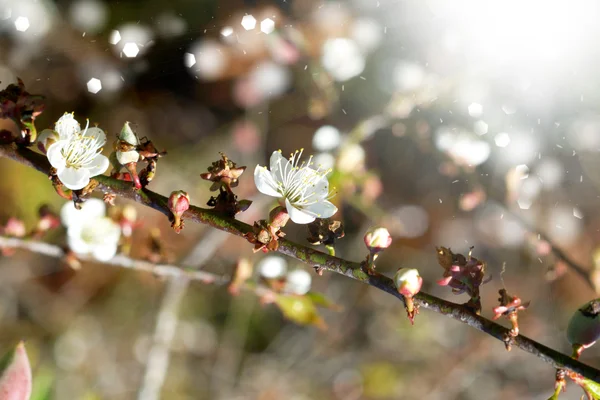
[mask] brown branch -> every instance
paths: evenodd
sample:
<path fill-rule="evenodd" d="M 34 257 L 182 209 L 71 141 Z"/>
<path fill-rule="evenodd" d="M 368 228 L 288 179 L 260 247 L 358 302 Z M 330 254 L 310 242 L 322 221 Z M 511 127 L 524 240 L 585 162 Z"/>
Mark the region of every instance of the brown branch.
<path fill-rule="evenodd" d="M 398 293 L 391 279 L 378 273 L 370 275 L 366 274 L 359 263 L 348 261 L 284 239 L 280 239 L 278 252 L 294 258 L 311 266 L 317 266 L 362 282 L 388 293 L 404 302 L 403 296 Z M 501 341 L 509 333 L 508 329 L 481 316 L 476 315 L 460 305 L 446 301 L 421 291 L 414 298 L 415 304 L 466 324 Z M 582 375 L 589 379 L 600 382 L 600 370 L 586 365 L 579 361 L 530 339 L 523 335 L 519 335 L 514 340 L 513 345 L 536 356 L 556 368 L 563 368 Z M 167 205 L 167 198 L 147 189 L 135 190 L 130 183 L 103 176 L 94 177 L 99 183 L 99 189 L 106 193 L 111 193 L 137 202 L 153 208 L 167 216 L 170 212 Z M 184 214 L 184 218 L 216 228 L 241 237 L 251 230 L 251 226 L 242 222 L 199 207 L 191 206 L 189 210 Z M 50 172 L 50 165 L 45 157 L 28 149 L 19 149 L 12 145 L 0 145 L 0 156 L 12 159 L 46 174 Z"/>

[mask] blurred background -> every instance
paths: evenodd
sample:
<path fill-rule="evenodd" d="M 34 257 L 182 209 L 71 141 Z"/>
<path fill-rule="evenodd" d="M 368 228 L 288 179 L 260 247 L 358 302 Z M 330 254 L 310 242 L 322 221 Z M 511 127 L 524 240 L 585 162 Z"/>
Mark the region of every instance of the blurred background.
<path fill-rule="evenodd" d="M 600 115 L 598 21 L 600 4 L 593 1 L 449 1 L 351 0 L 347 1 L 137 0 L 0 0 L 0 88 L 21 78 L 31 93 L 46 95 L 46 111 L 36 120 L 37 129 L 51 128 L 64 112 L 72 112 L 83 125 L 86 118 L 107 132 L 106 156 L 125 121 L 169 155 L 159 160 L 157 174 L 149 188 L 163 194 L 185 189 L 195 205 L 203 206 L 212 194 L 199 176 L 223 152 L 240 165 L 249 166 L 235 193 L 256 203 L 238 218 L 250 223 L 265 216 L 275 203 L 256 192 L 252 177 L 255 164 L 266 164 L 272 151 L 280 149 L 286 154 L 301 148 L 325 168 L 331 168 L 330 181 L 347 235 L 336 243 L 336 255 L 356 261 L 364 259 L 363 233 L 372 225 L 387 226 L 395 241 L 378 260 L 377 270 L 390 276 L 400 267 L 418 268 L 425 281 L 423 290 L 457 303 L 468 301 L 435 284 L 443 272 L 436 262 L 435 246 L 445 246 L 464 254 L 474 245 L 474 256 L 485 261 L 493 280 L 482 288 L 483 315 L 491 318 L 500 287 L 532 304 L 519 318 L 522 333 L 560 351 L 571 352 L 563 331 L 578 306 L 597 296 L 599 253 Z M 321 277 L 290 259 L 266 259 L 243 240 L 190 223 L 176 236 L 164 215 L 135 204 L 137 222 L 128 243 L 133 258 L 153 256 L 148 237 L 159 234 L 164 250 L 157 259 L 230 277 L 240 257 L 255 265 L 253 277 L 302 269 L 312 274 L 312 292 L 323 294 L 337 306 L 318 309 L 328 329 L 294 324 L 250 290 L 233 297 L 224 286 L 169 279 L 85 261 L 77 271 L 62 260 L 22 251 L 0 258 L 0 349 L 25 338 L 34 369 L 35 399 L 456 399 L 547 399 L 553 391 L 554 369 L 519 349 L 507 353 L 502 343 L 450 319 L 423 310 L 411 327 L 399 302 L 371 287 L 328 273 Z M 36 224 L 38 207 L 48 203 L 57 213 L 64 203 L 43 175 L 9 160 L 0 159 L 0 225 L 17 216 L 29 229 Z M 591 286 L 550 253 L 552 244 L 590 271 Z M 287 237 L 308 245 L 306 227 L 288 224 Z M 65 228 L 49 232 L 43 240 L 65 246 Z M 585 351 L 582 361 L 600 367 L 598 348 Z M 578 399 L 582 393 L 571 383 L 564 399 Z M 10 121 L 2 120 L 0 128 L 15 129 Z"/>

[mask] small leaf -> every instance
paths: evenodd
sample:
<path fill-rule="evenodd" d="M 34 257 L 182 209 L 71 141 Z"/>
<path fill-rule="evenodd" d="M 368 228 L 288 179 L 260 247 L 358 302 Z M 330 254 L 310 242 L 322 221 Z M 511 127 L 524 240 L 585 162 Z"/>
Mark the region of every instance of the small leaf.
<path fill-rule="evenodd" d="M 596 400 L 600 400 L 600 384 L 594 381 L 584 378 L 578 383 Z"/>
<path fill-rule="evenodd" d="M 300 325 L 314 325 L 323 330 L 327 328 L 325 323 L 319 314 L 312 300 L 306 296 L 286 295 L 278 295 L 275 302 L 286 318 Z"/>
<path fill-rule="evenodd" d="M 25 350 L 24 343 L 20 342 L 16 347 L 4 356 L 0 362 L 0 399 L 5 400 L 29 400 L 32 388 L 32 381 L 30 364 Z"/>
<path fill-rule="evenodd" d="M 30 400 L 52 400 L 53 396 L 55 376 L 53 371 L 48 368 L 43 368 L 41 369 L 36 369 L 35 378 L 34 376 L 32 392 Z"/>
<path fill-rule="evenodd" d="M 329 299 L 324 295 L 320 293 L 314 292 L 308 292 L 305 296 L 311 299 L 313 303 L 317 306 L 324 307 L 336 311 L 342 311 L 343 307 L 335 303 Z"/>

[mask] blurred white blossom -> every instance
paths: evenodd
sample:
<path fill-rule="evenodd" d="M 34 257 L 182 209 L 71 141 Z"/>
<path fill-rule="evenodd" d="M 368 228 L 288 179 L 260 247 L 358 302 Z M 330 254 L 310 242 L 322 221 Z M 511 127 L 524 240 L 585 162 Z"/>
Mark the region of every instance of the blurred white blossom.
<path fill-rule="evenodd" d="M 353 40 L 345 38 L 329 39 L 324 43 L 322 53 L 322 63 L 324 67 L 336 81 L 346 81 L 360 74 L 364 70 L 365 64 L 365 59 L 359 48 Z"/>
<path fill-rule="evenodd" d="M 383 29 L 379 23 L 375 20 L 370 18 L 358 18 L 353 22 L 351 30 L 351 37 L 355 42 L 363 53 L 370 53 L 378 47 L 383 37 Z"/>
<path fill-rule="evenodd" d="M 341 141 L 341 135 L 338 129 L 330 125 L 323 125 L 315 131 L 312 141 L 313 146 L 316 150 L 323 151 L 329 151 L 333 150 L 339 146 Z"/>
<path fill-rule="evenodd" d="M 222 75 L 229 62 L 229 58 L 223 45 L 211 39 L 208 39 L 199 41 L 191 46 L 189 53 L 194 56 L 195 63 L 191 64 L 190 72 L 197 73 L 199 78 L 207 80 L 212 80 L 216 79 Z"/>
<path fill-rule="evenodd" d="M 79 0 L 72 3 L 69 8 L 70 20 L 73 26 L 84 32 L 95 33 L 100 32 L 105 25 L 108 17 L 108 7 L 104 2 L 96 0 Z"/>
<path fill-rule="evenodd" d="M 106 215 L 106 206 L 103 200 L 95 198 L 90 198 L 83 203 L 80 210 L 77 210 L 71 201 L 64 204 L 60 212 L 61 223 L 67 228 L 71 227 L 73 225 L 82 223 L 83 221 L 95 219 L 103 217 Z"/>
<path fill-rule="evenodd" d="M 455 128 L 442 127 L 436 131 L 436 147 L 441 151 L 447 153 L 458 165 L 472 166 L 476 166 L 481 164 L 487 160 L 491 151 L 489 144 L 482 140 L 472 133 Z"/>
<path fill-rule="evenodd" d="M 311 275 L 306 271 L 301 269 L 297 269 L 287 274 L 285 286 L 284 290 L 289 293 L 300 295 L 304 295 L 309 291 L 311 287 L 312 279 Z"/>
<path fill-rule="evenodd" d="M 62 224 L 67 228 L 67 240 L 69 248 L 78 255 L 87 255 L 91 254 L 94 258 L 100 261 L 106 261 L 111 259 L 116 253 L 121 234 L 121 230 L 118 224 L 106 216 L 106 207 L 103 201 L 95 198 L 90 198 L 81 205 L 81 210 L 78 210 L 74 207 L 73 202 L 66 202 L 61 209 L 60 215 Z"/>
<path fill-rule="evenodd" d="M 287 271 L 287 261 L 282 257 L 273 255 L 269 255 L 261 259 L 258 263 L 257 268 L 261 276 L 268 279 L 273 279 L 283 277 Z"/>
<path fill-rule="evenodd" d="M 67 240 L 69 248 L 78 255 L 87 255 L 91 254 L 94 258 L 100 261 L 107 261 L 114 257 L 117 251 L 121 233 L 119 225 L 111 219 L 107 217 L 100 217 L 102 218 L 88 219 L 79 224 L 74 224 L 69 227 L 67 233 Z"/>

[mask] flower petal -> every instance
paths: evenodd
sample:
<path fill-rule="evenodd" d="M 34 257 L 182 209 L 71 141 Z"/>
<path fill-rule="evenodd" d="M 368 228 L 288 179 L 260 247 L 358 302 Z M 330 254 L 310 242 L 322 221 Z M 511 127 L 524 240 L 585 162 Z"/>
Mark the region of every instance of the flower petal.
<path fill-rule="evenodd" d="M 117 243 L 105 243 L 107 244 L 96 245 L 92 246 L 91 251 L 93 257 L 99 261 L 105 262 L 110 260 L 116 255 L 118 246 L 117 247 Z"/>
<path fill-rule="evenodd" d="M 63 169 L 66 165 L 66 161 L 64 157 L 61 152 L 63 148 L 67 141 L 63 140 L 59 140 L 59 141 L 52 144 L 47 150 L 47 157 L 50 163 L 53 167 L 57 169 Z"/>
<path fill-rule="evenodd" d="M 108 169 L 110 163 L 108 157 L 101 154 L 97 154 L 97 156 L 84 168 L 89 170 L 89 176 L 92 177 L 102 174 Z"/>
<path fill-rule="evenodd" d="M 103 200 L 95 198 L 90 198 L 81 205 L 81 210 L 76 209 L 72 201 L 66 202 L 62 207 L 60 213 L 61 221 L 64 226 L 68 228 L 69 235 L 77 232 L 70 227 L 75 224 L 81 225 L 82 222 L 99 218 L 104 217 L 106 213 L 106 206 Z"/>
<path fill-rule="evenodd" d="M 337 206 L 326 200 L 322 200 L 315 203 L 305 206 L 303 206 L 301 210 L 305 213 L 313 216 L 319 218 L 328 218 L 334 215 L 337 211 Z"/>
<path fill-rule="evenodd" d="M 127 151 L 123 152 L 119 151 L 116 152 L 116 157 L 118 161 L 121 165 L 124 165 L 132 162 L 136 162 L 139 161 L 139 153 L 134 150 L 130 150 L 132 151 Z"/>
<path fill-rule="evenodd" d="M 66 167 L 58 170 L 57 175 L 61 182 L 68 188 L 72 190 L 76 190 L 84 188 L 88 184 L 90 180 L 90 174 L 88 169 L 84 168 L 75 169 L 75 168 Z"/>
<path fill-rule="evenodd" d="M 90 251 L 90 246 L 82 239 L 81 234 L 81 225 L 75 225 L 68 229 L 67 242 L 69 249 L 77 254 L 82 255 L 87 255 Z"/>
<path fill-rule="evenodd" d="M 97 127 L 89 127 L 85 132 L 83 136 L 92 137 L 96 138 L 96 141 L 103 144 L 106 143 L 106 135 L 103 130 Z"/>
<path fill-rule="evenodd" d="M 73 113 L 66 113 L 55 123 L 55 130 L 59 135 L 61 139 L 67 139 L 71 137 L 75 134 L 81 132 L 80 124 L 75 119 Z"/>
<path fill-rule="evenodd" d="M 285 202 L 287 211 L 292 221 L 298 224 L 307 224 L 314 221 L 315 217 L 306 213 L 292 205 L 286 197 Z"/>
<path fill-rule="evenodd" d="M 277 189 L 277 185 L 272 176 L 270 172 L 264 166 L 257 165 L 254 172 L 254 178 L 255 184 L 258 190 L 262 193 L 269 196 L 276 197 L 281 197 L 281 195 Z"/>
<path fill-rule="evenodd" d="M 305 198 L 309 197 L 308 200 L 309 202 L 318 200 L 325 199 L 329 196 L 329 183 L 327 177 L 321 175 L 316 172 L 318 171 L 310 170 L 306 172 L 304 178 L 306 182 L 312 182 L 306 188 L 304 196 Z"/>
<path fill-rule="evenodd" d="M 284 158 L 280 151 L 276 151 L 271 154 L 270 160 L 270 169 L 273 180 L 279 184 L 283 184 L 284 179 L 282 178 L 293 168 L 288 160 Z"/>

